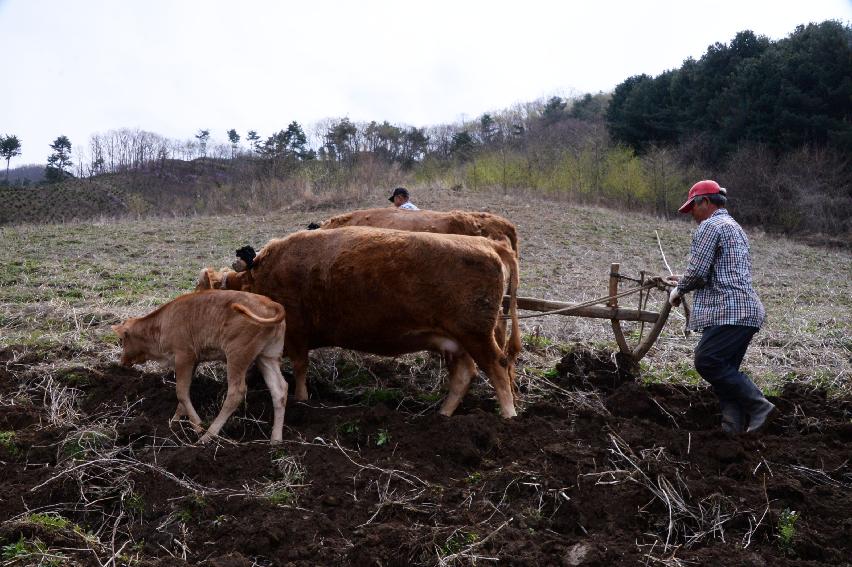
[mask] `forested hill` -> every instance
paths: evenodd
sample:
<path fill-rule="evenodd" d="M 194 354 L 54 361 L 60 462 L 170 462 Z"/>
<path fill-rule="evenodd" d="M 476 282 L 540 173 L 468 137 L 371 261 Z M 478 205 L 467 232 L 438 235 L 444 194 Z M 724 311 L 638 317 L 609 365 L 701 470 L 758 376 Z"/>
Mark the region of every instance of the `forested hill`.
<path fill-rule="evenodd" d="M 683 143 L 700 138 L 708 161 L 717 161 L 729 155 L 744 143 L 761 143 L 776 152 L 792 152 L 805 145 L 823 146 L 845 151 L 852 149 L 852 38 L 849 27 L 833 20 L 816 25 L 800 26 L 787 38 L 774 42 L 748 31 L 739 32 L 729 45 L 716 43 L 697 61 L 688 58 L 680 68 L 654 77 L 643 75 L 631 77 L 616 87 L 606 113 L 606 121 L 611 137 L 640 151 L 652 145 Z"/>

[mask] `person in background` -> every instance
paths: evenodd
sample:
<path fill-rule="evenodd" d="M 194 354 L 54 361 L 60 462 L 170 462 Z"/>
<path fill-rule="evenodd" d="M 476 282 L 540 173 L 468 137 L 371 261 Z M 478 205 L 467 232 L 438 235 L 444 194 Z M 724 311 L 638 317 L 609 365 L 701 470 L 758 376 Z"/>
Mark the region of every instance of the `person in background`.
<path fill-rule="evenodd" d="M 410 198 L 408 190 L 403 187 L 396 187 L 389 199 L 394 205 L 395 207 L 406 210 L 416 211 L 420 209 L 409 201 Z"/>
<path fill-rule="evenodd" d="M 699 226 L 693 237 L 688 265 L 683 276 L 675 276 L 678 285 L 670 292 L 669 304 L 677 307 L 685 293 L 695 291 L 693 311 L 687 328 L 704 332 L 695 350 L 695 368 L 705 381 L 710 383 L 720 402 L 723 430 L 733 434 L 758 432 L 767 424 L 775 409 L 749 377 L 740 371 L 740 366 L 751 340 L 765 321 L 765 310 L 752 286 L 749 242 L 743 230 L 727 211 L 727 191 L 714 180 L 703 180 L 693 185 L 688 194 L 688 199 L 679 209 L 679 213 L 690 213 Z"/>

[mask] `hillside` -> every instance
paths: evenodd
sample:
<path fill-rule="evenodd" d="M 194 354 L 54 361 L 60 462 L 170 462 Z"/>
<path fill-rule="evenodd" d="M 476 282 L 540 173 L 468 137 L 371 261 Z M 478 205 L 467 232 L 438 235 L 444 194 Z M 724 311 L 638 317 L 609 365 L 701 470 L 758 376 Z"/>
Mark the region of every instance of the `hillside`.
<path fill-rule="evenodd" d="M 220 202 L 229 192 L 234 179 L 234 164 L 197 160 L 193 162 L 169 161 L 162 168 L 101 175 L 81 179 L 71 178 L 57 184 L 22 187 L 0 187 L 0 196 L 7 205 L 0 212 L 0 225 L 28 223 L 55 223 L 151 215 L 185 215 L 207 212 L 217 203 L 216 212 L 226 212 L 228 208 Z"/>
<path fill-rule="evenodd" d="M 0 227 L 0 510 L 0 548 L 22 561 L 89 566 L 92 557 L 122 565 L 474 565 L 493 557 L 512 565 L 758 564 L 773 565 L 843 565 L 852 554 L 847 524 L 852 480 L 850 360 L 852 317 L 852 255 L 845 251 L 818 249 L 751 230 L 755 285 L 767 309 L 769 320 L 750 348 L 743 365 L 781 410 L 781 415 L 761 438 L 731 437 L 721 434 L 715 398 L 691 367 L 697 335 L 683 336 L 681 312 L 673 313 L 659 341 L 633 375 L 615 366 L 613 334 L 607 320 L 554 316 L 523 319 L 524 347 L 518 370 L 522 400 L 518 419 L 498 418 L 490 385 L 480 377 L 452 419 L 436 415 L 446 373 L 439 358 L 422 352 L 391 359 L 332 349 L 312 352 L 309 403 L 288 403 L 283 445 L 268 446 L 271 404 L 262 380 L 252 372 L 247 399 L 212 446 L 198 446 L 186 423 L 167 423 L 175 408 L 173 373 L 150 364 L 129 369 L 117 365 L 119 349 L 109 325 L 143 313 L 191 289 L 201 267 L 230 265 L 236 247 L 261 244 L 344 210 L 348 205 L 321 211 L 292 207 L 263 213 Z M 420 188 L 412 198 L 421 208 L 490 210 L 510 218 L 519 229 L 522 295 L 577 303 L 604 295 L 611 262 L 619 262 L 625 275 L 666 273 L 659 246 L 675 272 L 684 268 L 692 224 L 538 199 L 529 195 L 506 196 Z M 192 398 L 204 420 L 215 414 L 224 393 L 224 365 L 204 364 L 193 381 Z M 354 203 L 358 208 L 387 204 L 384 188 L 376 188 Z M 645 308 L 656 311 L 664 297 L 655 294 Z M 626 330 L 632 340 L 641 330 L 634 325 Z"/>

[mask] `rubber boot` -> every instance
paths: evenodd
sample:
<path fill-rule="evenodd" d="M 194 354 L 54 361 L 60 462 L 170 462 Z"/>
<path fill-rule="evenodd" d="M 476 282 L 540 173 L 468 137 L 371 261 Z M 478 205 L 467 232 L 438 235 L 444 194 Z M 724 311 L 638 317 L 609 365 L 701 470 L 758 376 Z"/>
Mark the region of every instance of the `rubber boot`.
<path fill-rule="evenodd" d="M 763 398 L 752 402 L 748 415 L 749 419 L 748 424 L 747 433 L 757 433 L 763 430 L 769 423 L 773 417 L 776 409 L 774 404 Z"/>
<path fill-rule="evenodd" d="M 728 401 L 724 402 L 720 402 L 722 418 L 721 425 L 722 430 L 726 433 L 733 434 L 741 434 L 745 429 L 745 416 L 739 404 L 735 402 Z"/>

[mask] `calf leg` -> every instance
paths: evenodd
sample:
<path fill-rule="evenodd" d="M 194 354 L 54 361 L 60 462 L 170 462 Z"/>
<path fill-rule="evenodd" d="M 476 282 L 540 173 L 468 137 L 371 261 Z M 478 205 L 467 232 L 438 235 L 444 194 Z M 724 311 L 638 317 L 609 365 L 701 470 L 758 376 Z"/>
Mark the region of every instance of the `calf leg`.
<path fill-rule="evenodd" d="M 200 439 L 200 443 L 206 443 L 213 437 L 217 435 L 227 420 L 234 412 L 244 398 L 247 390 L 245 378 L 246 372 L 251 363 L 251 359 L 246 357 L 234 354 L 229 354 L 227 358 L 227 373 L 228 387 L 226 397 L 219 413 L 212 423 L 205 434 Z"/>
<path fill-rule="evenodd" d="M 184 416 L 188 416 L 194 430 L 198 433 L 203 432 L 202 422 L 191 402 L 189 394 L 192 379 L 196 363 L 195 355 L 191 353 L 176 353 L 175 360 L 176 393 L 178 401 L 178 404 L 174 415 L 170 421 L 177 421 Z"/>
<path fill-rule="evenodd" d="M 439 411 L 440 415 L 451 416 L 455 411 L 468 390 L 472 379 L 476 374 L 476 367 L 473 359 L 467 353 L 464 352 L 453 355 L 445 353 L 445 359 L 447 363 L 449 373 L 448 384 L 449 391 L 447 397 Z"/>
<path fill-rule="evenodd" d="M 288 386 L 280 370 L 280 357 L 261 355 L 257 360 L 257 362 L 271 395 L 272 399 L 274 414 L 272 430 L 270 439 L 272 444 L 277 444 L 281 442 L 283 438 L 283 427 L 285 410 L 286 406 Z"/>

